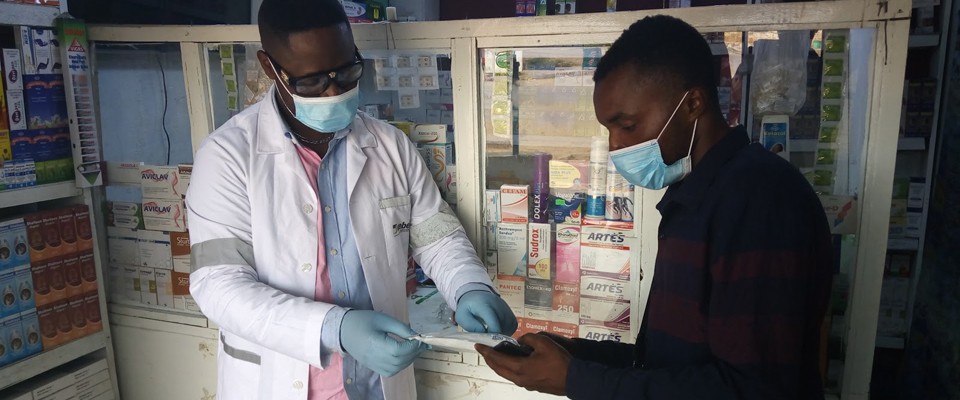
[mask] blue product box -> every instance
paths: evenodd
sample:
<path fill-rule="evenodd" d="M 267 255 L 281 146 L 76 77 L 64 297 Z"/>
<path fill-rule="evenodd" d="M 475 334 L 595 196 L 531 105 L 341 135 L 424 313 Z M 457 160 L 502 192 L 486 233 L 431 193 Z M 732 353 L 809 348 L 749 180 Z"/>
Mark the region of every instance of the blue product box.
<path fill-rule="evenodd" d="M 62 74 L 38 74 L 36 75 L 24 75 L 23 79 L 28 129 L 43 129 L 69 127 L 65 90 Z"/>
<path fill-rule="evenodd" d="M 583 216 L 583 208 L 585 204 L 586 194 L 582 192 L 556 191 L 551 197 L 550 208 L 550 214 L 553 222 L 559 224 L 581 224 Z"/>
<path fill-rule="evenodd" d="M 13 362 L 12 353 L 8 340 L 8 335 L 6 335 L 6 330 L 5 326 L 6 318 L 0 318 L 0 367 L 2 367 Z M 19 320 L 19 317 L 11 317 L 14 318 Z"/>
<path fill-rule="evenodd" d="M 72 152 L 70 134 L 69 128 L 59 128 L 54 130 L 52 134 L 51 155 L 51 160 L 56 160 L 70 158 L 72 159 Z"/>
<path fill-rule="evenodd" d="M 37 354 L 43 351 L 42 340 L 40 335 L 39 320 L 35 310 L 32 312 L 21 314 L 21 321 L 23 336 L 25 342 L 26 356 Z"/>
<path fill-rule="evenodd" d="M 10 317 L 3 321 L 2 327 L 0 329 L 5 340 L 8 345 L 7 351 L 9 352 L 9 356 L 8 360 L 12 363 L 20 360 L 26 358 L 27 354 L 26 347 L 26 342 L 24 338 L 21 320 L 19 315 Z"/>
<path fill-rule="evenodd" d="M 0 274 L 0 318 L 5 318 L 14 315 L 19 315 L 19 304 L 17 300 L 17 286 L 16 277 L 13 270 L 6 270 Z"/>
<path fill-rule="evenodd" d="M 32 158 L 34 151 L 33 133 L 28 130 L 16 130 L 10 132 L 10 138 L 12 157 L 13 161 Z"/>
<path fill-rule="evenodd" d="M 32 273 L 30 264 L 18 266 L 14 271 L 16 284 L 18 308 L 20 313 L 31 312 L 35 312 L 36 308 L 32 278 Z"/>

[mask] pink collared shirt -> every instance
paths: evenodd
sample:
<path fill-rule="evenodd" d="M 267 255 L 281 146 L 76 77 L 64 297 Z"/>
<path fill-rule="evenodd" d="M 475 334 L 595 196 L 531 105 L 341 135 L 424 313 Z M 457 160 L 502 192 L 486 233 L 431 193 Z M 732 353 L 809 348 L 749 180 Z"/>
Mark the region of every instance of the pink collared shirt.
<path fill-rule="evenodd" d="M 339 353 L 334 352 L 331 356 L 329 366 L 322 370 L 314 366 L 310 365 L 308 400 L 324 400 L 328 399 L 343 400 L 348 400 L 343 381 L 342 359 Z M 333 303 L 330 278 L 326 266 L 322 213 L 317 206 L 317 219 L 318 247 L 316 267 L 316 286 L 314 300 L 327 303 Z M 311 186 L 316 194 L 318 189 L 318 172 L 323 158 L 314 151 L 299 145 L 295 146 Z"/>

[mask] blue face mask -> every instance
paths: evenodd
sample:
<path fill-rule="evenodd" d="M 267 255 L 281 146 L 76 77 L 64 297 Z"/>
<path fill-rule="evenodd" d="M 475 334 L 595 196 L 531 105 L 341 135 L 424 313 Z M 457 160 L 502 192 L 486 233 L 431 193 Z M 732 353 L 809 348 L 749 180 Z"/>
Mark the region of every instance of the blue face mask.
<path fill-rule="evenodd" d="M 278 83 L 292 97 L 295 107 L 294 117 L 303 124 L 319 132 L 328 133 L 334 133 L 349 127 L 356 115 L 359 104 L 359 84 L 352 89 L 337 96 L 321 97 L 304 97 L 294 94 L 282 84 Z"/>
<path fill-rule="evenodd" d="M 687 156 L 670 165 L 666 165 L 658 141 L 690 92 L 686 92 L 662 129 L 657 138 L 625 148 L 611 152 L 610 158 L 619 173 L 629 182 L 634 185 L 653 190 L 659 190 L 679 181 L 689 174 L 692 168 L 690 156 L 694 139 L 696 134 L 697 121 L 695 120 L 693 132 Z"/>

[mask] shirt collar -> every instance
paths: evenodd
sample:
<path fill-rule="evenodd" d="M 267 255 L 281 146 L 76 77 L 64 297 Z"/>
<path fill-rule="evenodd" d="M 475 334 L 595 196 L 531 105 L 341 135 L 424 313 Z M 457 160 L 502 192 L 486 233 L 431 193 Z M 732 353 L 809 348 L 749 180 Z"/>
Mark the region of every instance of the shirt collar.
<path fill-rule="evenodd" d="M 743 148 L 749 144 L 750 140 L 745 129 L 741 126 L 729 130 L 727 134 L 708 151 L 687 177 L 669 187 L 657 208 L 662 212 L 672 204 L 676 203 L 690 207 L 696 207 L 701 201 L 706 192 L 727 163 L 731 159 Z"/>

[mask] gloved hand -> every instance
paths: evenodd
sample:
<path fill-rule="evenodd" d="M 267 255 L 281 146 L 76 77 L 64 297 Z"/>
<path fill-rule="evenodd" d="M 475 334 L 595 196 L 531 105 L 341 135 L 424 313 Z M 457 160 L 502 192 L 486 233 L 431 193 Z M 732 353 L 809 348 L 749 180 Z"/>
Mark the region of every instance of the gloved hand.
<path fill-rule="evenodd" d="M 409 326 L 385 314 L 379 312 L 366 310 L 351 310 L 344 314 L 340 329 L 340 340 L 344 350 L 361 364 L 379 374 L 386 377 L 392 376 L 409 366 L 422 351 L 426 349 L 419 340 L 406 340 L 402 338 L 417 334 Z M 388 335 L 390 333 L 398 336 L 402 339 L 396 339 Z"/>
<path fill-rule="evenodd" d="M 458 301 L 456 313 L 456 322 L 466 330 L 470 332 L 479 332 L 496 333 L 511 335 L 516 331 L 518 324 L 516 319 L 508 305 L 497 294 L 483 290 L 474 290 L 463 294 Z"/>

